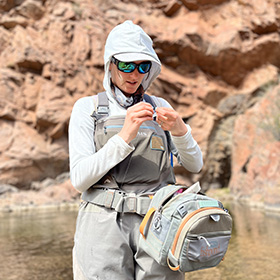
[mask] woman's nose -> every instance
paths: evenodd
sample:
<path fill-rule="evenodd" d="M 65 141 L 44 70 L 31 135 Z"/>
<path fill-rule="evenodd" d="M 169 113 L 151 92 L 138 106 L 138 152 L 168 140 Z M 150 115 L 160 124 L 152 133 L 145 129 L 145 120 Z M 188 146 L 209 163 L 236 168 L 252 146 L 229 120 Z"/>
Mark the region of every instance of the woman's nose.
<path fill-rule="evenodd" d="M 134 78 L 139 78 L 141 75 L 138 70 L 139 69 L 135 69 L 134 71 L 130 73 L 130 76 Z"/>

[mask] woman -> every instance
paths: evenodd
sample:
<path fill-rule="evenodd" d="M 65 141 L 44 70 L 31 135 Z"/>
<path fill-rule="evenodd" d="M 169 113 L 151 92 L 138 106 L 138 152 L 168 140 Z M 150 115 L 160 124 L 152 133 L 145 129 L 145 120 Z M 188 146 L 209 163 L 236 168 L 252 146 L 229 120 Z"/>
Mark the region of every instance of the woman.
<path fill-rule="evenodd" d="M 69 145 L 71 181 L 74 187 L 82 193 L 82 200 L 77 221 L 73 254 L 73 263 L 74 279 L 126 280 L 135 279 L 183 279 L 184 275 L 179 272 L 173 272 L 168 268 L 158 264 L 138 246 L 139 234 L 139 226 L 148 208 L 150 200 L 149 195 L 163 186 L 175 183 L 175 178 L 170 161 L 170 150 L 177 158 L 179 163 L 191 172 L 199 172 L 203 165 L 201 151 L 192 136 L 190 126 L 185 124 L 178 114 L 164 99 L 153 96 L 149 99 L 144 93 L 159 74 L 161 69 L 161 64 L 152 46 L 152 41 L 140 26 L 134 24 L 128 20 L 111 30 L 106 42 L 104 58 L 105 62 L 105 72 L 103 84 L 106 92 L 94 96 L 81 98 L 74 104 L 69 126 Z"/>

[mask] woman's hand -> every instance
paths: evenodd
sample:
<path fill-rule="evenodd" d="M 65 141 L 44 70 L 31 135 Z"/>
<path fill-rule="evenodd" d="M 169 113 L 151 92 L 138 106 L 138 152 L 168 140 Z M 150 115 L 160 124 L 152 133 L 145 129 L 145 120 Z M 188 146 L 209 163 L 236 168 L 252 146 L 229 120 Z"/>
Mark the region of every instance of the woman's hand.
<path fill-rule="evenodd" d="M 157 116 L 156 120 L 162 128 L 162 129 L 170 131 L 173 136 L 182 136 L 186 134 L 187 132 L 187 128 L 184 122 L 177 112 L 173 109 L 171 108 L 161 107 L 157 107 L 156 110 Z"/>
<path fill-rule="evenodd" d="M 119 133 L 118 135 L 126 142 L 129 143 L 136 137 L 139 129 L 142 123 L 146 121 L 154 119 L 153 118 L 153 108 L 151 104 L 145 102 L 141 102 L 134 105 L 127 109 L 127 112 L 125 120 L 123 127 Z"/>

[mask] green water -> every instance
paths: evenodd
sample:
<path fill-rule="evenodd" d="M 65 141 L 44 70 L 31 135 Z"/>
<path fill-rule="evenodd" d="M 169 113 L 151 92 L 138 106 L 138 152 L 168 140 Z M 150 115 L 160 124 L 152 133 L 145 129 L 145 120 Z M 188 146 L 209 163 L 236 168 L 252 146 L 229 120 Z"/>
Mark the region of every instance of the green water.
<path fill-rule="evenodd" d="M 71 262 L 71 252 L 73 244 L 73 239 L 75 227 L 76 212 L 72 211 L 71 212 L 63 211 L 54 212 L 48 211 L 48 213 L 26 213 L 19 215 L 9 214 L 0 218 L 0 280 L 10 280 L 14 279 L 21 280 L 55 280 L 72 279 Z"/>
<path fill-rule="evenodd" d="M 49 211 L 46 213 L 37 213 L 7 214 L 0 217 L 0 280 L 7 280 L 18 279 L 23 280 L 67 280 L 72 279 L 71 262 L 71 252 L 73 244 L 73 239 L 75 227 L 76 211 L 62 211 Z M 191 280 L 260 280 L 280 279 L 280 215 L 272 214 L 266 214 L 258 210 L 234 204 L 229 208 L 234 220 L 234 227 L 233 234 L 225 260 L 216 268 L 194 272 L 186 274 L 186 279 Z"/>

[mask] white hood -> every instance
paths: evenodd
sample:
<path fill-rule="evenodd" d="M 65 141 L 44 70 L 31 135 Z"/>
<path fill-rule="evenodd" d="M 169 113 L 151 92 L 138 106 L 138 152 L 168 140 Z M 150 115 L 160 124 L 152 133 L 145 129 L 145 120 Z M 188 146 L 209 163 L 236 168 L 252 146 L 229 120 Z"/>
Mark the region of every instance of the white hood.
<path fill-rule="evenodd" d="M 152 64 L 151 70 L 147 73 L 142 82 L 142 85 L 145 91 L 160 73 L 161 69 L 161 64 L 159 59 L 156 53 L 153 48 L 153 43 L 151 39 L 143 30 L 140 26 L 136 25 L 131 21 L 126 21 L 122 24 L 115 26 L 109 34 L 105 45 L 104 60 L 104 67 L 105 73 L 103 83 L 104 88 L 107 92 L 111 92 L 110 83 L 111 74 L 109 70 L 110 61 L 113 56 L 118 55 L 118 58 L 122 56 L 123 61 L 130 62 L 128 61 L 146 60 L 150 60 Z"/>

